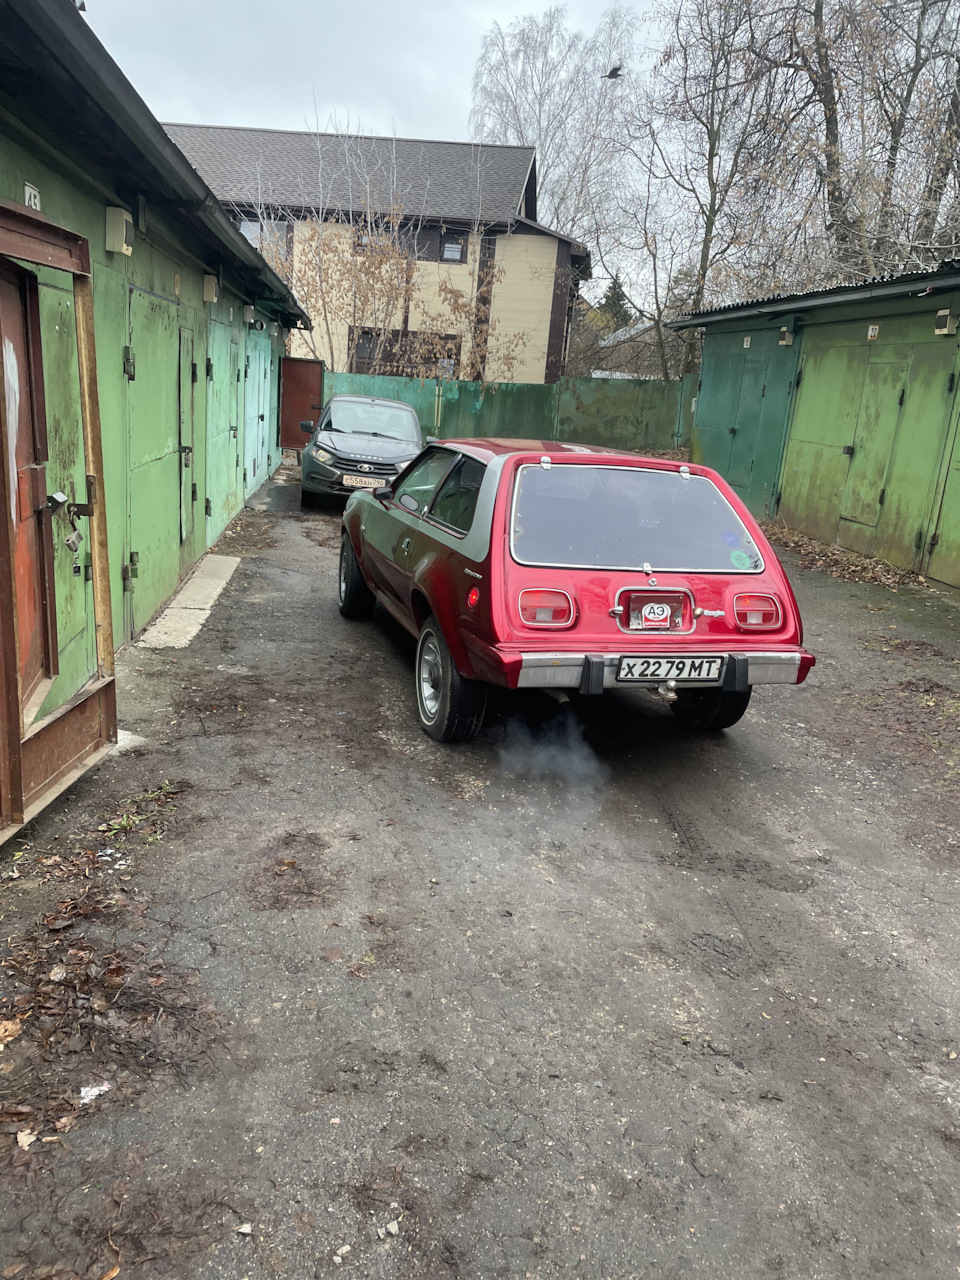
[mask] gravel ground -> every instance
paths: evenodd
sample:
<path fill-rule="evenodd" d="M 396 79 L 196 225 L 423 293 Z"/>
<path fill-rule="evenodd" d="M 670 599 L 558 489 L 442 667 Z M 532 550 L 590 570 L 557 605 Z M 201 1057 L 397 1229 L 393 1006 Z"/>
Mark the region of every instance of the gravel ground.
<path fill-rule="evenodd" d="M 4 853 L 3 926 L 9 957 L 0 990 L 34 1012 L 0 1056 L 0 1257 L 3 1276 L 29 1280 L 181 1277 L 199 1280 L 296 1280 L 354 1272 L 372 1280 L 747 1277 L 945 1277 L 958 1269 L 956 1189 L 960 1174 L 958 798 L 960 794 L 960 607 L 948 593 L 847 582 L 811 571 L 791 572 L 819 665 L 803 688 L 760 690 L 742 724 L 717 737 L 687 734 L 651 696 L 630 690 L 560 709 L 541 694 L 500 696 L 474 744 L 442 748 L 417 728 L 412 682 L 413 642 L 380 612 L 369 624 L 343 622 L 335 606 L 337 513 L 300 513 L 296 486 L 274 481 L 221 545 L 243 561 L 198 638 L 185 651 L 126 650 L 119 671 L 121 725 L 144 740 L 83 779 Z M 112 1086 L 81 1106 L 79 1087 Z"/>

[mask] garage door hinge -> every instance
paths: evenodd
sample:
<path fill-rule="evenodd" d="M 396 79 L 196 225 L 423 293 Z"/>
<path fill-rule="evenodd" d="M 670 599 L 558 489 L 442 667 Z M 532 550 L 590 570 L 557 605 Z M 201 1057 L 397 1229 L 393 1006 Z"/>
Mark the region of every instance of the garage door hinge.
<path fill-rule="evenodd" d="M 938 544 L 940 540 L 940 536 L 939 533 L 935 533 L 931 538 L 929 542 L 929 547 L 932 551 Z"/>
<path fill-rule="evenodd" d="M 198 380 L 198 368 L 196 362 L 191 362 L 191 379 L 194 384 L 196 384 Z"/>
<path fill-rule="evenodd" d="M 213 361 L 211 357 L 206 357 L 206 376 L 208 380 L 213 380 Z"/>
<path fill-rule="evenodd" d="M 878 499 L 878 505 L 883 505 L 885 498 L 885 486 L 880 492 Z"/>
<path fill-rule="evenodd" d="M 125 377 L 131 382 L 135 380 L 135 356 L 131 346 L 123 346 L 123 372 Z"/>
<path fill-rule="evenodd" d="M 801 368 L 797 373 L 795 381 L 795 387 L 799 387 L 802 381 L 803 377 L 803 369 Z"/>
<path fill-rule="evenodd" d="M 248 469 L 245 467 L 243 471 L 243 481 L 245 485 L 248 480 Z"/>
<path fill-rule="evenodd" d="M 198 488 L 196 483 L 191 484 L 191 497 L 193 502 L 196 502 L 198 499 Z"/>
<path fill-rule="evenodd" d="M 915 549 L 919 550 L 921 548 L 923 541 L 923 531 L 922 529 L 917 532 L 915 539 Z"/>
<path fill-rule="evenodd" d="M 898 401 L 898 405 L 901 406 L 903 405 L 905 398 L 905 390 L 906 389 L 902 388 L 899 395 Z"/>
<path fill-rule="evenodd" d="M 210 498 L 205 498 L 205 516 L 212 516 L 212 503 Z"/>
<path fill-rule="evenodd" d="M 950 394 L 952 393 L 955 385 L 955 373 L 951 372 L 949 376 L 948 383 L 947 393 Z"/>

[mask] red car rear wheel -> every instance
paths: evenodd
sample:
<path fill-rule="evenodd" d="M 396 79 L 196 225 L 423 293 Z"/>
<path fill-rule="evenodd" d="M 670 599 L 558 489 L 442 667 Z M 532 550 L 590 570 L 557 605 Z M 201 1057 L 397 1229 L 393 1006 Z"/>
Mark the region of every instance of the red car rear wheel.
<path fill-rule="evenodd" d="M 467 679 L 457 670 L 436 619 L 431 616 L 425 621 L 419 636 L 415 665 L 415 679 L 419 719 L 426 733 L 439 742 L 463 742 L 474 737 L 482 725 L 486 704 L 486 686 L 483 682 Z"/>

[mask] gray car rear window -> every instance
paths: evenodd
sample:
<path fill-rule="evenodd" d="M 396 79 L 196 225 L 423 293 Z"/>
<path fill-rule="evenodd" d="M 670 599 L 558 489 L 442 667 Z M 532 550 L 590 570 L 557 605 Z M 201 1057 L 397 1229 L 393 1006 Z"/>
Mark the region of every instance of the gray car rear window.
<path fill-rule="evenodd" d="M 735 511 L 709 478 L 676 472 L 627 467 L 553 464 L 548 470 L 538 466 L 522 466 L 516 482 L 511 532 L 511 551 L 517 561 L 524 564 L 640 570 L 717 573 L 756 573 L 765 567 L 757 546 Z"/>

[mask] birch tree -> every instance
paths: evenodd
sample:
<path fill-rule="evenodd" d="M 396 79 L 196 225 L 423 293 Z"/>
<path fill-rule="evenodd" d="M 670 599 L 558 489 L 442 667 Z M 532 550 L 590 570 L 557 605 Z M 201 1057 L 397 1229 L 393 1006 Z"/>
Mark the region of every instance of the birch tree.
<path fill-rule="evenodd" d="M 620 92 L 629 79 L 637 21 L 634 11 L 616 6 L 606 12 L 591 35 L 569 28 L 565 9 L 554 6 L 540 15 L 526 14 L 504 28 L 495 22 L 483 39 L 473 78 L 473 106 L 470 116 L 471 135 L 478 141 L 535 146 L 538 182 L 538 220 L 590 244 L 602 230 L 602 215 L 616 179 L 616 124 Z"/>

